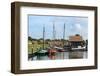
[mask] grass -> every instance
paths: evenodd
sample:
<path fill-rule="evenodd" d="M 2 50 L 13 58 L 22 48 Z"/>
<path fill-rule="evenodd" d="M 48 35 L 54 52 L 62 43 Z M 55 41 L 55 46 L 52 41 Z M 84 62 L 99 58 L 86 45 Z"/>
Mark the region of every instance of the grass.
<path fill-rule="evenodd" d="M 42 49 L 43 49 L 43 43 L 39 44 L 37 43 L 33 43 L 35 44 L 28 44 L 28 54 L 32 54 L 32 50 L 33 48 L 33 53 L 34 53 L 41 50 Z M 46 48 L 50 45 L 46 44 L 44 45 L 45 47 L 44 48 Z"/>

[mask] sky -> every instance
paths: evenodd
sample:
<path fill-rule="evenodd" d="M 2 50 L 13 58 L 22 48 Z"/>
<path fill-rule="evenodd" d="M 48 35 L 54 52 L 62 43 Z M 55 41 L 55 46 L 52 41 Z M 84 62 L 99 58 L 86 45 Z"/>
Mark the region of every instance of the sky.
<path fill-rule="evenodd" d="M 53 24 L 55 27 L 56 35 L 55 33 L 56 39 L 62 39 L 63 37 L 64 23 L 65 25 L 65 39 L 68 39 L 70 35 L 71 36 L 76 34 L 80 34 L 83 38 L 83 39 L 87 39 L 88 37 L 88 17 L 81 17 L 75 16 L 77 17 L 73 16 L 51 16 L 35 15 L 28 15 L 28 36 L 32 36 L 30 37 L 38 39 L 43 38 L 43 27 L 45 27 L 45 39 L 53 39 Z"/>

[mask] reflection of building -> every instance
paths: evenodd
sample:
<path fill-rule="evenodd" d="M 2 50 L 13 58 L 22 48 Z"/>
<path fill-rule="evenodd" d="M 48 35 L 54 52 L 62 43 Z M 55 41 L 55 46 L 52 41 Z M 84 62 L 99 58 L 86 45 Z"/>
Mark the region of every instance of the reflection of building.
<path fill-rule="evenodd" d="M 70 43 L 71 47 L 76 48 L 78 48 L 78 46 L 83 46 L 83 40 L 82 36 L 81 36 L 77 34 L 74 36 L 69 36 L 69 45 Z"/>

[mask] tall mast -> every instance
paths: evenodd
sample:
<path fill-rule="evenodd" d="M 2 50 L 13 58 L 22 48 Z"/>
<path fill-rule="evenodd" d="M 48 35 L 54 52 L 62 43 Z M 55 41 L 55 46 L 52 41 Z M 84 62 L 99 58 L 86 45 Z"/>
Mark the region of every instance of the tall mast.
<path fill-rule="evenodd" d="M 64 46 L 65 34 L 65 22 L 64 24 L 63 31 L 64 29 L 63 34 L 63 46 Z"/>
<path fill-rule="evenodd" d="M 45 41 L 45 26 L 43 26 L 43 50 L 45 46 L 44 47 Z"/>
<path fill-rule="evenodd" d="M 56 34 L 55 30 L 55 26 L 53 22 L 53 40 L 55 40 L 55 32 Z"/>
<path fill-rule="evenodd" d="M 56 34 L 54 22 L 53 25 L 53 40 L 55 40 L 55 34 Z M 53 48 L 55 44 L 55 41 L 53 41 Z"/>

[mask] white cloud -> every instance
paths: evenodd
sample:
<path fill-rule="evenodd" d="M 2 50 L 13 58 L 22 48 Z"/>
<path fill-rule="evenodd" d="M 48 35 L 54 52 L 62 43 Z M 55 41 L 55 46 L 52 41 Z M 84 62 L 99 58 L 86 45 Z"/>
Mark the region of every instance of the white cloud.
<path fill-rule="evenodd" d="M 79 35 L 80 33 L 83 37 L 83 39 L 87 39 L 88 35 L 88 31 L 86 27 L 82 27 L 82 25 L 78 23 L 76 24 L 75 25 L 76 31 L 79 32 Z"/>
<path fill-rule="evenodd" d="M 77 30 L 81 30 L 82 28 L 80 24 L 75 24 L 75 26 Z"/>
<path fill-rule="evenodd" d="M 73 26 L 71 25 L 67 27 L 69 27 L 69 29 L 73 29 Z"/>

